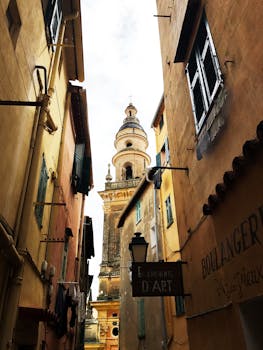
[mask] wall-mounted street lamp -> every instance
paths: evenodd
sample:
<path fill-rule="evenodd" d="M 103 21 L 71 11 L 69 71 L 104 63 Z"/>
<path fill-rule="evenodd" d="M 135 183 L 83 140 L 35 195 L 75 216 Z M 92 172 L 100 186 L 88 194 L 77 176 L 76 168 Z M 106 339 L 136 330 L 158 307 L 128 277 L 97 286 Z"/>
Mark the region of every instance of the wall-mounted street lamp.
<path fill-rule="evenodd" d="M 131 254 L 132 262 L 146 262 L 147 253 L 148 245 L 149 243 L 145 241 L 144 237 L 141 237 L 141 232 L 136 232 L 135 231 L 134 236 L 129 244 L 129 249 Z"/>
<path fill-rule="evenodd" d="M 159 189 L 161 188 L 162 178 L 162 171 L 166 169 L 170 170 L 185 171 L 188 176 L 189 172 L 189 168 L 188 167 L 184 167 L 160 166 L 153 166 L 155 167 L 148 168 L 146 172 L 146 178 L 148 182 L 152 182 L 154 183 L 154 187 L 155 189 Z"/>

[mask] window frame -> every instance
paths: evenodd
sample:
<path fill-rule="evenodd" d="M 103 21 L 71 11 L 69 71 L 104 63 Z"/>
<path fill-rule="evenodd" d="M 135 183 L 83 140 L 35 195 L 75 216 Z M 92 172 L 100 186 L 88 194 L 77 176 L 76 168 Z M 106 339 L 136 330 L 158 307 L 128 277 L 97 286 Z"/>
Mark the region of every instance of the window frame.
<path fill-rule="evenodd" d="M 62 18 L 62 10 L 59 9 L 59 4 L 57 3 L 61 0 L 55 0 L 53 4 L 53 9 L 51 19 L 49 25 L 50 34 L 51 40 L 53 44 L 57 43 L 58 36 L 59 34 L 59 30 Z M 55 30 L 53 33 L 53 26 L 56 18 L 57 22 Z"/>
<path fill-rule="evenodd" d="M 218 58 L 216 52 L 208 22 L 204 12 L 199 25 L 199 26 L 192 51 L 186 66 L 186 72 L 194 118 L 197 133 L 199 133 L 202 128 L 209 113 L 216 97 L 223 84 L 223 80 Z M 215 80 L 212 92 L 210 92 L 208 75 L 206 71 L 207 67 L 205 64 L 205 60 L 208 56 L 209 54 L 213 65 L 209 67 L 213 69 Z M 196 103 L 197 91 L 202 93 L 199 97 L 199 103 Z M 206 35 L 202 37 L 202 29 L 205 29 Z M 196 68 L 190 73 L 192 65 L 196 65 Z"/>

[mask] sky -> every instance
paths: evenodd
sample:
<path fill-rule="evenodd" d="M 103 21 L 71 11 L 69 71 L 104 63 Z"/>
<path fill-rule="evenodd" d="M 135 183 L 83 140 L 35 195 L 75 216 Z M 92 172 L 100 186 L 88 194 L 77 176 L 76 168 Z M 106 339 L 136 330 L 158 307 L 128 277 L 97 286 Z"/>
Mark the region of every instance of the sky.
<path fill-rule="evenodd" d="M 155 147 L 154 134 L 151 124 L 163 92 L 163 84 L 158 27 L 157 13 L 155 0 L 82 0 L 82 15 L 83 37 L 85 69 L 85 80 L 84 87 L 87 93 L 88 113 L 91 146 L 94 187 L 86 199 L 85 214 L 92 217 L 95 249 L 95 257 L 90 260 L 90 274 L 94 275 L 92 286 L 93 301 L 99 293 L 98 281 L 99 267 L 101 258 L 103 231 L 103 201 L 97 192 L 105 189 L 105 177 L 108 171 L 108 164 L 111 163 L 111 174 L 115 180 L 115 172 L 111 162 L 113 156 L 116 152 L 114 145 L 115 136 L 123 121 L 126 116 L 124 111 L 131 101 L 138 111 L 137 116 L 148 136 L 149 146 L 147 152 L 155 162 Z"/>

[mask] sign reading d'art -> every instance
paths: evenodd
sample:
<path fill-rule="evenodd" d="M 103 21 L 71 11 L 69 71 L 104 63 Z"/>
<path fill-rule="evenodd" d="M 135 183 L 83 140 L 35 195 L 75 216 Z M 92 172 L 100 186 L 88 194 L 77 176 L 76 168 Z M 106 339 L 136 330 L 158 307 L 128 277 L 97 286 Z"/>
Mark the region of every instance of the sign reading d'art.
<path fill-rule="evenodd" d="M 135 296 L 183 296 L 184 294 L 182 274 L 182 264 L 181 260 L 176 262 L 154 262 L 132 263 L 132 294 L 135 298 Z"/>

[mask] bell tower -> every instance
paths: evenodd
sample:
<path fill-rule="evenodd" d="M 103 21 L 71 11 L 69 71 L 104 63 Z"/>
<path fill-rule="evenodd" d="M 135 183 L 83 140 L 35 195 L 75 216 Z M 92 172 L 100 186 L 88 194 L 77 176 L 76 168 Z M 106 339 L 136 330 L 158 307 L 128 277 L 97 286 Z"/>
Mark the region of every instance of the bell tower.
<path fill-rule="evenodd" d="M 116 173 L 116 181 L 122 181 L 141 178 L 144 173 L 145 169 L 150 163 L 150 158 L 146 152 L 148 145 L 147 135 L 140 124 L 138 118 L 136 117 L 137 109 L 130 103 L 125 110 L 126 118 L 124 119 L 123 124 L 120 128 L 116 135 L 115 142 L 114 144 L 117 151 L 112 160 Z"/>
<path fill-rule="evenodd" d="M 94 307 L 103 311 L 104 319 L 106 315 L 114 315 L 119 317 L 119 302 L 120 294 L 119 290 L 120 282 L 120 230 L 117 226 L 119 216 L 125 206 L 129 201 L 137 187 L 150 163 L 150 158 L 146 151 L 148 144 L 147 136 L 137 117 L 137 110 L 131 102 L 125 110 L 126 116 L 121 126 L 116 134 L 114 144 L 116 149 L 116 153 L 112 159 L 112 163 L 115 169 L 115 181 L 113 181 L 109 163 L 106 178 L 105 189 L 98 192 L 103 200 L 104 219 L 103 236 L 102 261 L 100 266 L 99 281 L 99 295 L 96 302 L 91 303 Z M 107 343 L 111 342 L 112 332 L 105 334 L 105 338 Z M 116 321 L 115 323 L 115 335 L 116 333 Z M 103 329 L 102 323 L 100 328 Z"/>

